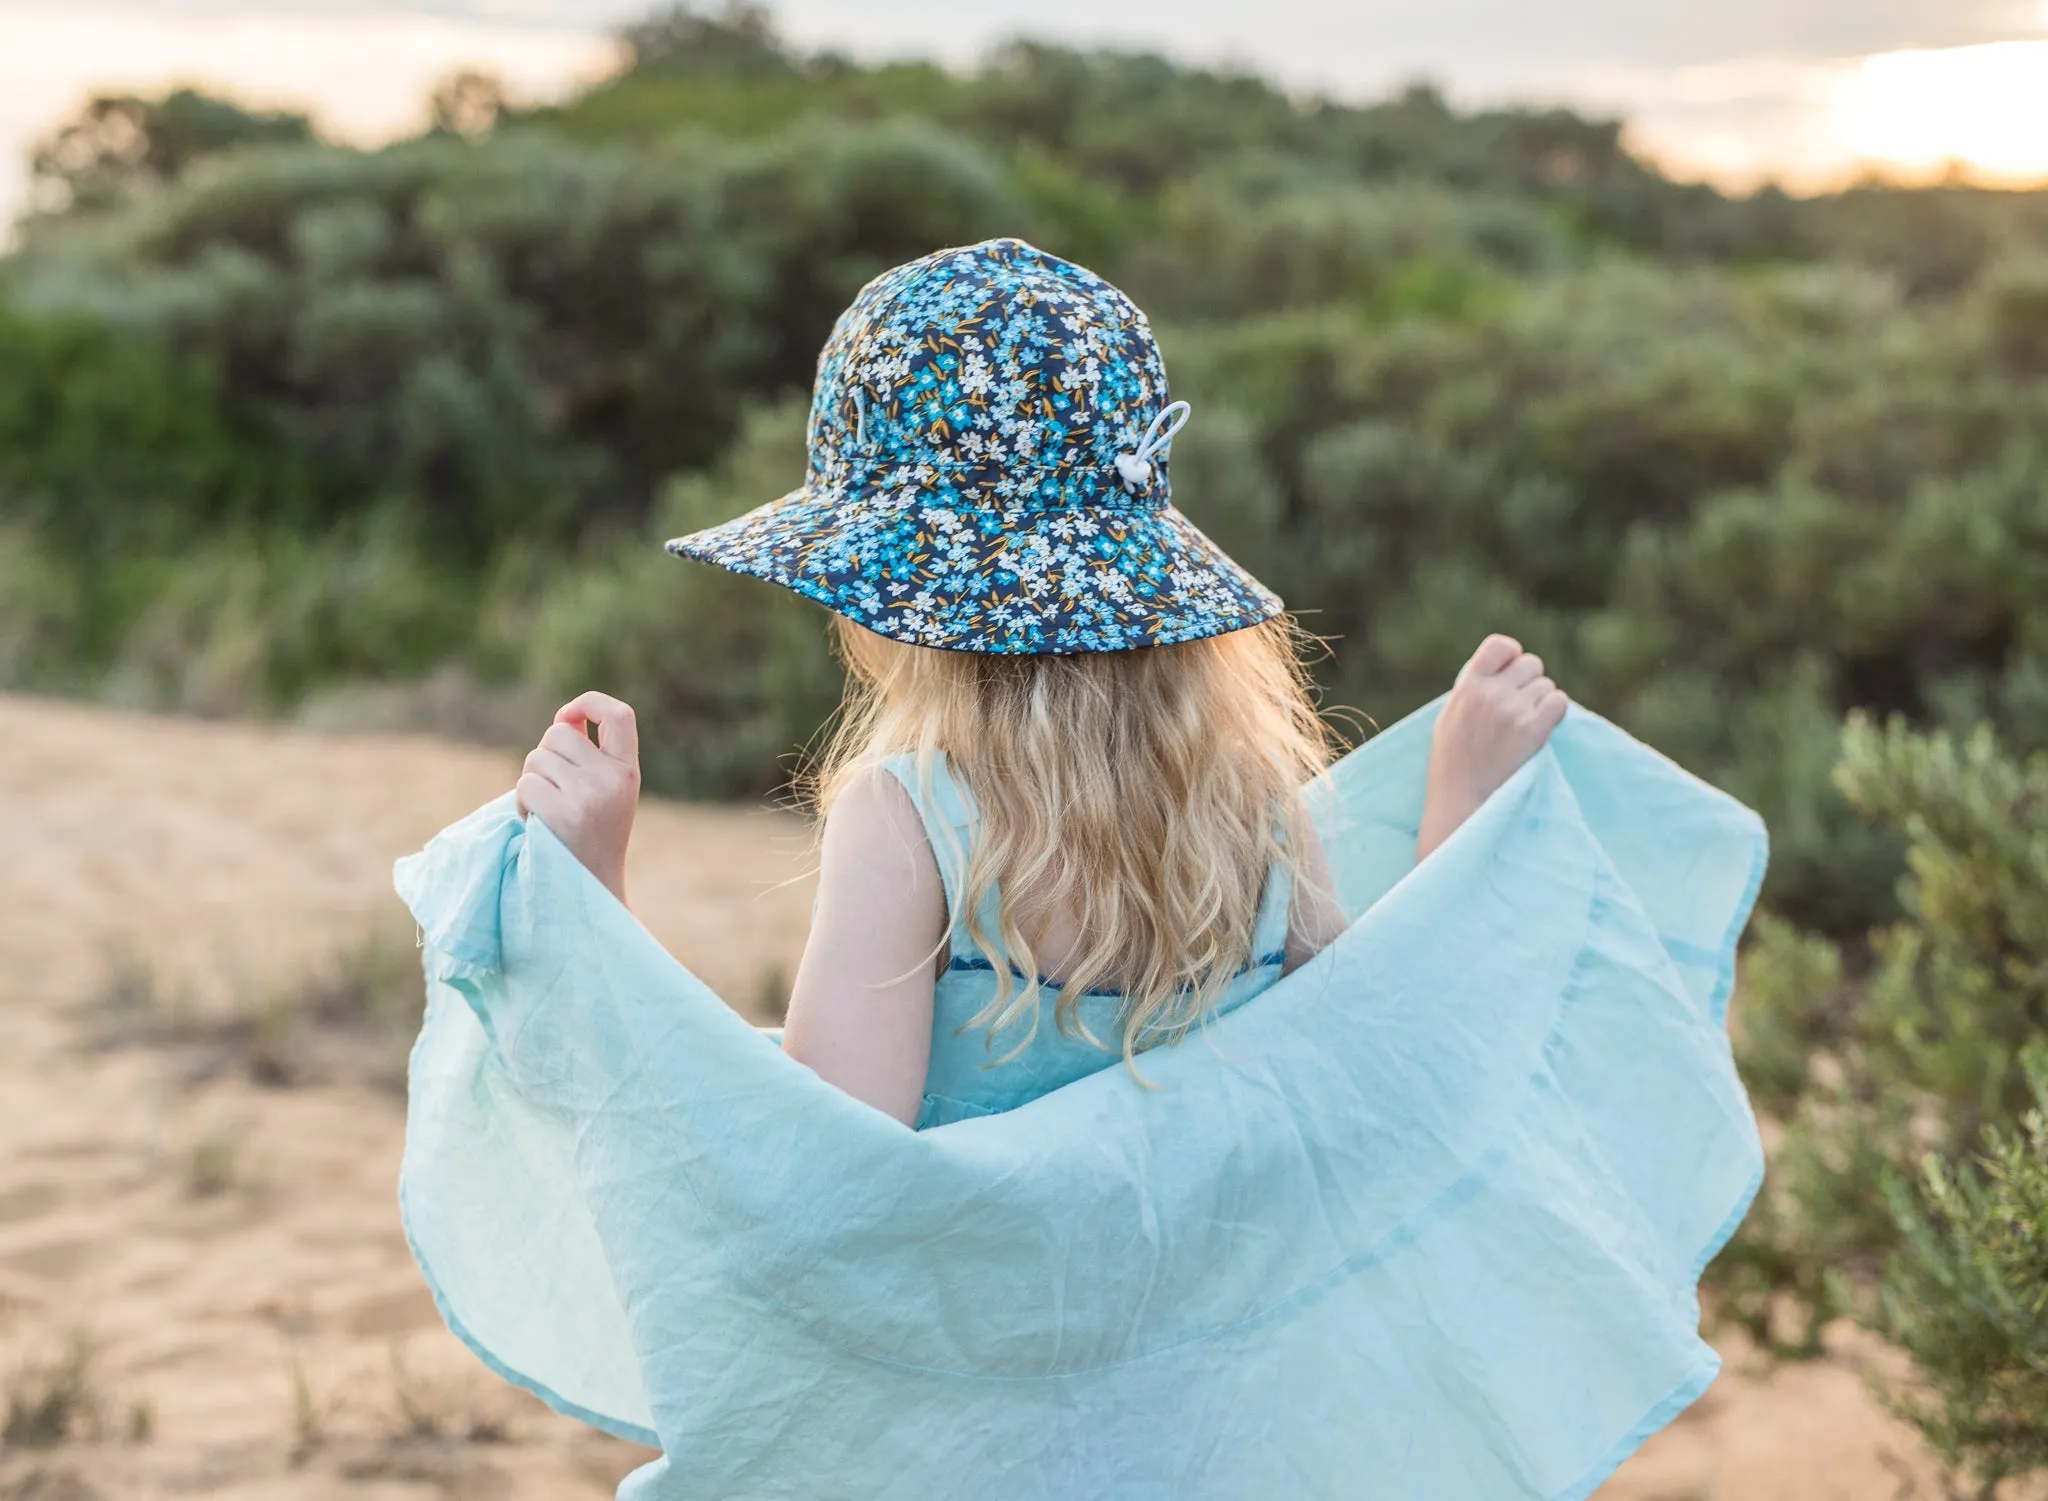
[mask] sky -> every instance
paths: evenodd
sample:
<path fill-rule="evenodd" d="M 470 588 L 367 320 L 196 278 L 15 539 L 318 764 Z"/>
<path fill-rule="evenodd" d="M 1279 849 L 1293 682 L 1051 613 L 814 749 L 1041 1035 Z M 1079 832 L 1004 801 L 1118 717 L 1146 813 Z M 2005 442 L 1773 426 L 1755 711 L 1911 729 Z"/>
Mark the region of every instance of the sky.
<path fill-rule="evenodd" d="M 1251 67 L 1291 87 L 1364 100 L 1427 77 L 1460 103 L 1561 103 L 1629 119 L 1631 143 L 1679 173 L 1742 188 L 1770 178 L 1804 190 L 1829 186 L 1873 165 L 1903 176 L 1937 174 L 1953 159 L 1988 182 L 2048 182 L 2048 0 L 1442 0 L 901 0 L 783 0 L 772 7 L 782 29 L 798 42 L 871 59 L 916 54 L 964 64 L 1011 35 L 1160 50 L 1190 61 Z M 626 0 L 0 0 L 0 221 L 20 205 L 31 144 L 95 90 L 155 91 L 189 81 L 257 103 L 309 109 L 330 136 L 369 144 L 416 130 L 433 83 L 466 65 L 498 73 L 519 97 L 555 96 L 604 71 L 614 57 L 607 29 L 649 7 Z"/>

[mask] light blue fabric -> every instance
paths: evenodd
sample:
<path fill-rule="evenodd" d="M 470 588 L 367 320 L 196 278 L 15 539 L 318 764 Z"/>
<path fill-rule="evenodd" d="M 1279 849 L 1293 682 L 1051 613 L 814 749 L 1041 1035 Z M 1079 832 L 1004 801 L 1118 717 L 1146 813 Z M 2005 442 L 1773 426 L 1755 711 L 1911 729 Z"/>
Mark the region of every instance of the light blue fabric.
<path fill-rule="evenodd" d="M 1412 857 L 1433 705 L 1339 763 L 1316 808 L 1353 925 L 1319 956 L 1179 1046 L 1147 1054 L 1148 1089 L 1108 1066 L 1011 1110 L 912 1133 L 797 1066 L 671 959 L 546 830 L 500 798 L 399 864 L 398 885 L 425 932 L 430 1005 L 413 1063 L 402 1203 L 408 1234 L 449 1324 L 496 1369 L 565 1411 L 665 1450 L 621 1485 L 621 1498 L 923 1499 L 968 1490 L 981 1501 L 1577 1500 L 1708 1386 L 1719 1364 L 1697 1333 L 1696 1278 L 1756 1192 L 1761 1148 L 1722 1028 L 1735 946 L 1764 868 L 1765 833 L 1755 816 L 1592 715 L 1575 709 L 1544 749 L 1420 868 Z"/>
<path fill-rule="evenodd" d="M 989 962 L 969 936 L 962 898 L 965 857 L 972 845 L 977 815 L 970 793 L 952 775 L 943 753 L 937 754 L 926 782 L 910 755 L 890 758 L 885 767 L 905 788 L 918 811 L 939 868 L 951 919 L 948 937 L 948 967 L 935 985 L 932 1042 L 924 1099 L 916 1124 L 918 1130 L 1009 1110 L 1121 1060 L 1120 1050 L 1122 997 L 1114 992 L 1091 992 L 1075 999 L 1074 1012 L 1087 1035 L 1063 1033 L 1055 1024 L 1054 1005 L 1061 991 L 1047 980 L 1038 1025 L 1027 1041 L 1024 1023 L 992 1036 L 986 1027 L 969 1027 L 997 995 L 997 982 Z M 1271 985 L 1282 974 L 1291 884 L 1286 866 L 1276 863 L 1263 893 L 1254 936 L 1255 963 L 1230 983 L 1211 1015 L 1225 1015 Z M 999 893 L 992 889 L 984 898 L 979 918 L 985 932 L 996 933 Z"/>

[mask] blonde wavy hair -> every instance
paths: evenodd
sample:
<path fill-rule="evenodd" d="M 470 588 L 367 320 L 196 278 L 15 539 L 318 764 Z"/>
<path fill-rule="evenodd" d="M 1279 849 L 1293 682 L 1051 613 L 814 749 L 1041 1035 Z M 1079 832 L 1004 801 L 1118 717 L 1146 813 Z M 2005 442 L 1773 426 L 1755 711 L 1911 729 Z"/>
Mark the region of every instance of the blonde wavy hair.
<path fill-rule="evenodd" d="M 973 654 L 901 644 L 835 616 L 838 647 L 848 673 L 846 698 L 824 744 L 799 783 L 822 820 L 842 791 L 888 757 L 910 752 L 926 790 L 939 752 L 981 811 L 959 898 L 969 936 L 998 977 L 997 994 L 967 1026 L 987 1026 L 992 1053 L 998 1037 L 1022 1030 L 1001 1056 L 1015 1056 L 1037 1035 L 1044 987 L 1029 938 L 1061 913 L 1075 916 L 1083 930 L 1056 986 L 1055 1023 L 1061 1031 L 1110 1049 L 1079 1018 L 1078 996 L 1101 987 L 1121 992 L 1122 1055 L 1179 1040 L 1218 1002 L 1233 977 L 1252 962 L 1255 925 L 1268 872 L 1277 860 L 1298 874 L 1309 825 L 1303 788 L 1326 768 L 1338 744 L 1317 712 L 1302 649 L 1313 640 L 1286 616 L 1257 626 L 1184 644 L 1059 656 Z M 999 893 L 997 932 L 986 932 L 979 916 L 992 887 Z"/>

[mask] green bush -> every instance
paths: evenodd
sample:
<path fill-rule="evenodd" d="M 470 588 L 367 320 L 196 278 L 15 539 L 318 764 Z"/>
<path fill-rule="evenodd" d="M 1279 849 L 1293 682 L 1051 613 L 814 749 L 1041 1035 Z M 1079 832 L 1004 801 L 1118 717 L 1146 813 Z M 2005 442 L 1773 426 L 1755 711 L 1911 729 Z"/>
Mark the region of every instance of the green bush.
<path fill-rule="evenodd" d="M 203 357 L 126 336 L 120 329 L 88 314 L 38 314 L 0 299 L 0 523 L 32 528 L 47 544 L 75 557 L 109 561 L 139 549 L 183 546 L 214 528 L 255 519 L 291 524 L 308 520 L 314 488 L 311 473 L 261 422 L 231 410 L 218 366 Z"/>
<path fill-rule="evenodd" d="M 310 119 L 302 114 L 249 111 L 229 100 L 178 87 L 157 100 L 130 95 L 99 95 L 33 149 L 33 204 L 46 213 L 89 213 L 117 206 L 178 178 L 203 159 L 250 146 L 309 141 L 314 137 Z"/>
<path fill-rule="evenodd" d="M 650 784 L 766 792 L 780 786 L 795 767 L 790 755 L 811 738 L 838 702 L 842 678 L 830 650 L 825 611 L 783 590 L 666 554 L 661 541 L 723 520 L 795 488 L 804 475 L 803 406 L 792 404 L 751 413 L 729 458 L 713 472 L 671 485 L 648 534 L 611 544 L 576 566 L 553 572 L 540 589 L 526 637 L 530 680 L 560 701 L 597 686 L 632 702 L 640 724 L 644 774 Z"/>
<path fill-rule="evenodd" d="M 2048 635 L 2048 389 L 2001 375 L 1994 360 L 2001 278 L 1950 303 L 1906 304 L 1891 285 L 1856 271 L 1781 270 L 1740 277 L 1603 264 L 1548 276 L 1472 313 L 1381 319 L 1365 308 L 1280 313 L 1209 328 L 1168 326 L 1168 361 L 1199 414 L 1177 451 L 1176 488 L 1199 521 L 1338 641 L 1325 680 L 1334 697 L 1386 721 L 1439 690 L 1478 634 L 1507 628 L 1535 646 L 1577 696 L 1757 806 L 1774 831 L 1769 904 L 1807 923 L 1844 933 L 1887 913 L 1897 868 L 1895 841 L 1855 819 L 1827 779 L 1841 713 L 1858 705 L 1953 727 L 1989 718 L 2022 749 L 2048 744 L 2041 708 Z"/>
<path fill-rule="evenodd" d="M 159 100 L 138 115 L 170 153 L 106 202 L 39 216 L 0 270 L 0 527 L 33 582 L 0 599 L 0 680 L 223 712 L 408 683 L 627 688 L 654 707 L 650 784 L 702 796 L 755 790 L 812 731 L 833 697 L 805 607 L 743 582 L 685 581 L 645 549 L 663 533 L 738 510 L 795 481 L 786 442 L 830 322 L 865 278 L 935 246 L 1013 232 L 1088 261 L 1140 296 L 1197 418 L 1175 446 L 1176 500 L 1334 643 L 1319 671 L 1330 701 L 1386 723 L 1436 693 L 1487 630 L 1519 633 L 1578 697 L 1759 808 L 1775 836 L 1767 906 L 1837 937 L 1893 915 L 1899 839 L 1857 817 L 1829 779 L 1840 716 L 1853 707 L 1956 730 L 1986 720 L 2021 753 L 2048 745 L 2048 195 L 1866 189 L 1809 201 L 1675 184 L 1626 152 L 1618 124 L 1555 111 L 1458 112 L 1425 87 L 1368 106 L 1292 97 L 1263 79 L 1145 56 L 1015 43 L 968 70 L 804 53 L 745 5 L 716 15 L 669 9 L 629 32 L 630 67 L 564 104 L 521 113 L 478 78 L 444 90 L 442 129 L 374 153 L 276 141 L 287 126 Z"/>
<path fill-rule="evenodd" d="M 2034 1106 L 2015 1129 L 1987 1128 L 1980 1157 L 1954 1167 L 1931 1155 L 1916 1186 L 1901 1177 L 1889 1180 L 1887 1197 L 1903 1241 L 1887 1265 L 1876 1324 L 1912 1358 L 1921 1383 L 1894 1395 L 1895 1404 L 1927 1435 L 1946 1462 L 1973 1470 L 1989 1494 L 2001 1481 L 2048 1469 L 2048 1044 L 2035 1044 L 2023 1057 Z"/>
<path fill-rule="evenodd" d="M 1860 715 L 1847 725 L 1836 780 L 1853 809 L 1905 842 L 1902 919 L 1870 934 L 1867 960 L 1781 921 L 1763 923 L 1747 961 L 1738 1019 L 1738 1059 L 1761 1107 L 1783 1124 L 1758 1207 L 1712 1270 L 1723 1314 L 1747 1323 L 1757 1335 L 1813 1349 L 1827 1320 L 1854 1312 L 1936 1360 L 1926 1373 L 1942 1390 L 1967 1391 L 1975 1376 L 1947 1361 L 1943 1320 L 1978 1316 L 1945 1300 L 1913 1324 L 1906 1293 L 1956 1271 L 1949 1261 L 1990 1231 L 1995 1195 L 2023 1190 L 1950 1169 L 1991 1137 L 1994 1158 L 2016 1162 L 2013 1130 L 2034 1098 L 2022 1057 L 2048 1047 L 2048 753 L 2013 761 L 1984 727 L 1964 736 L 1913 731 L 1896 718 L 1882 729 Z M 1930 1158 L 1934 1201 L 1916 1210 L 1899 1186 Z M 1864 1298 L 1889 1264 L 1890 1297 L 1881 1305 Z M 2048 1442 L 2048 1407 L 2036 1412 L 2036 1438 Z"/>
<path fill-rule="evenodd" d="M 284 532 L 230 532 L 172 556 L 137 561 L 123 591 L 136 608 L 106 666 L 99 691 L 112 700 L 142 707 L 212 715 L 273 712 L 297 703 L 317 686 L 340 680 L 417 677 L 466 650 L 474 629 L 475 586 L 432 566 L 402 516 L 390 510 L 310 536 Z"/>
<path fill-rule="evenodd" d="M 826 326 L 865 279 L 933 245 L 1032 228 L 989 160 L 931 127 L 906 121 L 802 131 L 754 146 L 698 134 L 640 148 L 584 148 L 542 131 L 504 131 L 481 145 L 441 135 L 370 154 L 317 147 L 241 153 L 118 214 L 39 236 L 9 269 L 16 302 L 50 324 L 86 328 L 108 345 L 139 350 L 134 383 L 162 362 L 207 373 L 215 388 L 158 404 L 281 435 L 325 476 L 316 525 L 396 502 L 420 514 L 426 538 L 444 552 L 474 556 L 514 536 L 563 542 L 594 527 L 639 525 L 668 474 L 708 463 L 732 437 L 744 402 L 806 383 Z M 51 352 L 24 361 L 19 404 L 47 403 L 70 376 Z M 158 485 L 160 511 L 198 506 L 182 487 Z M 134 503 L 126 477 L 109 466 L 100 488 Z M 101 463 L 116 466 L 141 450 L 115 441 Z M 263 519 L 289 521 L 279 495 Z"/>

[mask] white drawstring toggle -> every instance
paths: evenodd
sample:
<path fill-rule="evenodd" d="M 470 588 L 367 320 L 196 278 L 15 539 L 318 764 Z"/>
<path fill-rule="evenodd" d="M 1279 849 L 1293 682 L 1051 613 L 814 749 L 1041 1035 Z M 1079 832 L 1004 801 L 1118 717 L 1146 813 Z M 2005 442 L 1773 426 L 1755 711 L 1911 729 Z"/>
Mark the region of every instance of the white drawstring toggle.
<path fill-rule="evenodd" d="M 1127 491 L 1134 494 L 1149 488 L 1153 475 L 1152 459 L 1163 454 L 1173 438 L 1189 419 L 1192 410 L 1188 402 L 1179 400 L 1171 403 L 1153 418 L 1135 451 L 1116 455 L 1114 463 Z"/>

